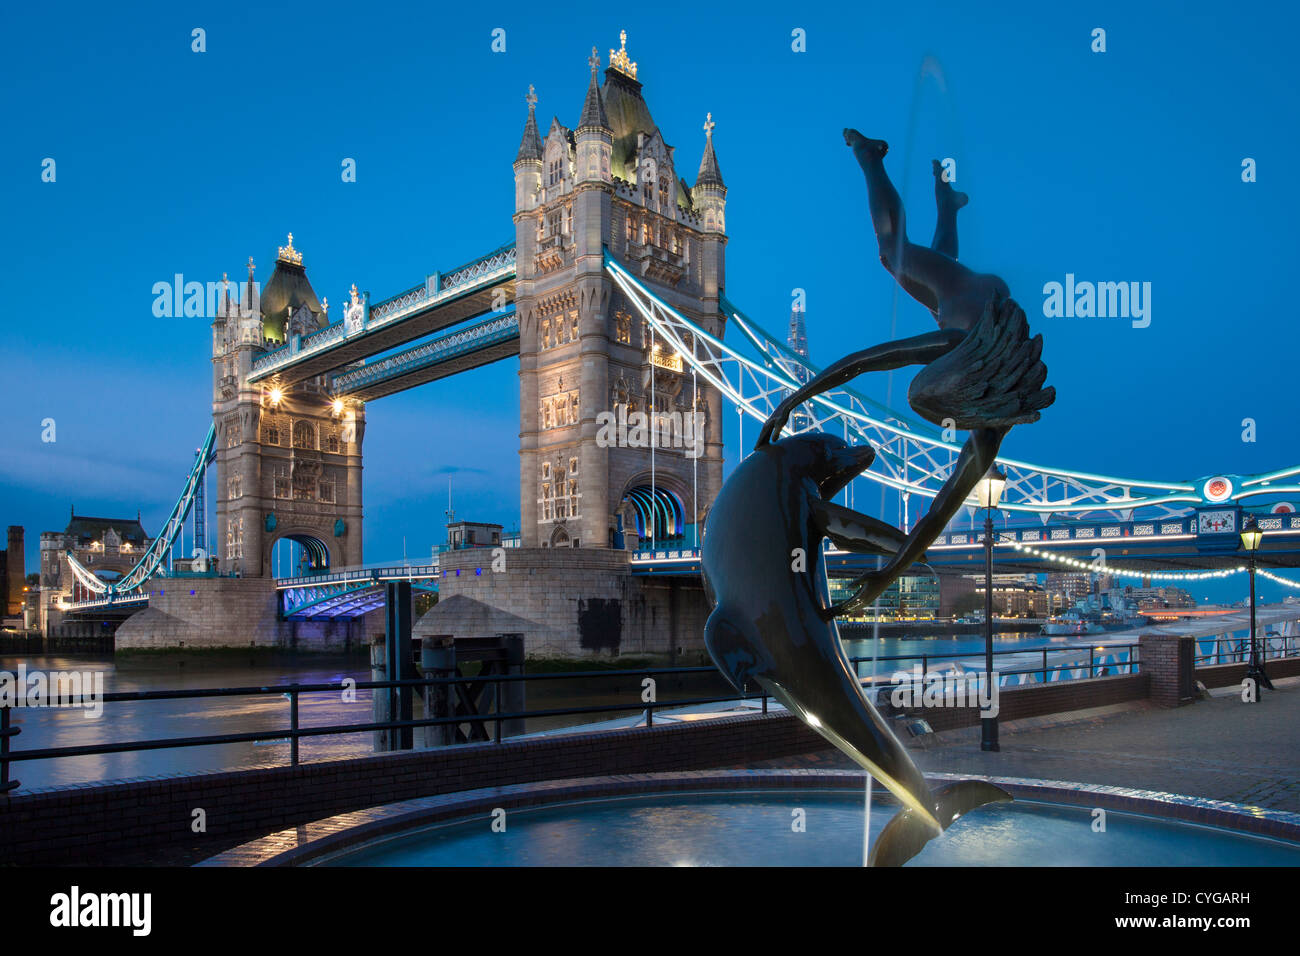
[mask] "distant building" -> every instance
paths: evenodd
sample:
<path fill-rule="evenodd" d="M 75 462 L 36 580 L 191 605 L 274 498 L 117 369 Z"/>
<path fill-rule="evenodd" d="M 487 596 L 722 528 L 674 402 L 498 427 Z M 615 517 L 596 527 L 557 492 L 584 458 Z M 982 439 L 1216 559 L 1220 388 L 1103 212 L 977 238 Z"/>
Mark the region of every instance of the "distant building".
<path fill-rule="evenodd" d="M 999 617 L 1016 617 L 1039 618 L 1049 616 L 1048 596 L 1044 587 L 1038 584 L 1034 574 L 995 574 L 992 579 L 993 591 L 993 614 Z M 982 597 L 985 592 L 983 576 L 968 576 L 974 583 L 976 593 Z"/>
<path fill-rule="evenodd" d="M 448 536 L 447 543 L 449 549 L 454 550 L 476 547 L 502 547 L 502 525 L 496 524 L 460 521 L 447 525 Z"/>
<path fill-rule="evenodd" d="M 939 578 L 927 575 L 904 575 L 895 580 L 879 597 L 877 605 L 847 620 L 872 621 L 931 620 L 939 616 L 941 587 Z M 848 598 L 852 591 L 853 578 L 831 578 L 830 583 L 830 597 L 832 602 L 842 601 Z"/>
<path fill-rule="evenodd" d="M 1093 592 L 1093 575 L 1089 572 L 1049 572 L 1046 576 L 1044 587 L 1052 611 L 1064 610 L 1073 607 L 1076 602 Z"/>
<path fill-rule="evenodd" d="M 1136 604 L 1140 610 L 1150 610 L 1170 608 L 1191 608 L 1196 606 L 1195 598 L 1183 588 L 1168 586 L 1159 587 L 1124 587 L 1125 597 Z"/>
<path fill-rule="evenodd" d="M 106 581 L 112 581 L 124 575 L 134 566 L 153 541 L 142 527 L 139 512 L 136 519 L 77 516 L 73 508 L 67 527 L 61 532 L 42 532 L 40 538 L 40 583 L 39 628 L 46 634 L 63 619 L 60 604 L 73 598 L 75 580 L 67 560 L 67 552 L 71 551 L 81 564 Z"/>
<path fill-rule="evenodd" d="M 797 306 L 792 308 L 787 338 L 787 344 L 791 351 L 806 361 L 809 356 L 804 309 Z M 804 430 L 811 426 L 811 422 L 808 415 L 797 410 L 791 417 L 790 424 L 794 430 Z M 795 370 L 795 378 L 801 384 L 805 384 L 809 379 L 808 370 L 802 367 Z"/>
<path fill-rule="evenodd" d="M 7 530 L 7 549 L 0 552 L 0 593 L 4 597 L 4 617 L 20 616 L 23 612 L 25 568 L 24 543 L 24 530 L 22 526 L 9 526 Z"/>

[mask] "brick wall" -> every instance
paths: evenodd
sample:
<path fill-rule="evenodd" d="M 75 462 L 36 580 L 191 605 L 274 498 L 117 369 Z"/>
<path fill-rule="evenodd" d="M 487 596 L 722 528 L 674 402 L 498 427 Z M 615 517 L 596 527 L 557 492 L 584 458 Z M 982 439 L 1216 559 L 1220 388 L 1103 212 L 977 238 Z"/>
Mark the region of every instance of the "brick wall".
<path fill-rule="evenodd" d="M 784 713 L 727 718 L 701 723 L 588 733 L 494 744 L 485 743 L 274 768 L 151 779 L 0 797 L 0 864 L 93 864 L 109 862 L 118 854 L 183 843 L 192 838 L 191 823 L 196 807 L 205 810 L 208 838 L 223 837 L 229 847 L 272 831 L 343 812 L 389 802 L 471 789 L 588 775 L 661 772 L 732 766 L 825 748 L 825 742 L 794 717 Z"/>
<path fill-rule="evenodd" d="M 1196 668 L 1194 677 L 1208 688 L 1214 688 L 1232 685 L 1240 685 L 1245 676 L 1248 665 L 1244 663 L 1214 665 Z M 1272 681 L 1285 677 L 1300 676 L 1300 656 L 1277 660 L 1270 659 L 1265 661 L 1264 671 Z"/>
<path fill-rule="evenodd" d="M 1000 691 L 998 721 L 1003 722 L 1045 715 L 1112 705 L 1133 700 L 1145 699 L 1148 695 L 1147 677 L 1144 673 L 1124 676 L 1052 682 L 1005 688 Z M 927 707 L 907 709 L 908 714 L 924 718 L 934 731 L 943 731 L 979 725 L 980 717 L 978 707 Z"/>

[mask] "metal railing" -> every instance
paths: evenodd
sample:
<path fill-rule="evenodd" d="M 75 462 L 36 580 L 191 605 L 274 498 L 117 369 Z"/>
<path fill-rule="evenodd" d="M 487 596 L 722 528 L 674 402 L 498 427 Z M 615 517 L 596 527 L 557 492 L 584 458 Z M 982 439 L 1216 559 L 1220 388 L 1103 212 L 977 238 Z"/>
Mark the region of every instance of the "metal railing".
<path fill-rule="evenodd" d="M 763 714 L 769 711 L 769 697 L 766 693 L 728 694 L 645 700 L 640 697 L 643 679 L 663 676 L 711 675 L 722 681 L 720 673 L 712 666 L 671 667 L 667 666 L 612 670 L 478 676 L 451 676 L 379 681 L 338 681 L 239 687 L 107 693 L 97 699 L 107 703 L 281 695 L 288 700 L 288 728 L 258 731 L 140 740 L 16 751 L 11 742 L 22 728 L 11 727 L 10 706 L 0 706 L 0 795 L 18 788 L 20 782 L 10 778 L 11 763 L 27 761 L 241 743 L 289 742 L 289 765 L 299 765 L 301 739 L 362 733 L 397 731 L 409 728 L 470 725 L 488 739 L 486 725 L 493 724 L 492 740 L 502 744 L 506 722 L 559 717 L 587 717 L 604 714 L 643 714 L 646 727 L 653 727 L 656 712 L 677 708 L 759 700 Z M 494 684 L 493 710 L 405 720 L 394 719 L 303 727 L 300 721 L 301 695 L 363 690 L 410 691 L 441 686 L 466 688 Z M 1139 644 L 1075 645 L 993 651 L 995 657 L 1036 655 L 1033 665 L 995 670 L 1001 686 L 1008 677 L 1035 675 L 1045 683 L 1065 672 L 1087 671 L 1088 678 L 1140 673 Z M 516 682 L 530 683 L 565 680 L 594 681 L 635 678 L 634 701 L 502 711 L 501 685 Z M 970 651 L 931 654 L 855 656 L 848 659 L 862 679 L 862 665 L 875 661 L 877 671 L 871 689 L 877 702 L 892 686 L 892 671 L 879 665 L 918 663 L 923 678 L 938 671 L 934 665 L 976 658 Z M 1300 638 L 1271 637 L 1273 654 L 1265 641 L 1265 660 L 1300 655 Z M 1197 665 L 1224 661 L 1221 648 L 1218 655 L 1196 656 Z M 982 676 L 982 665 L 954 673 L 966 677 Z M 1080 652 L 1074 659 L 1051 661 L 1050 656 Z M 1218 639 L 1215 643 L 1243 644 L 1249 654 L 1249 642 Z M 1088 651 L 1086 666 L 1081 654 Z"/>
<path fill-rule="evenodd" d="M 1220 636 L 1213 638 L 1214 650 L 1203 655 L 1199 653 L 1201 645 L 1207 642 L 1211 638 L 1195 638 L 1197 652 L 1194 657 L 1194 664 L 1198 667 L 1248 662 L 1250 658 L 1251 642 L 1249 636 L 1237 637 Z M 1271 658 L 1282 658 L 1300 655 L 1300 637 L 1283 635 L 1273 632 L 1256 637 L 1261 646 L 1261 659 L 1266 660 L 1270 658 L 1270 646 L 1274 651 Z"/>
<path fill-rule="evenodd" d="M 994 668 L 1001 687 L 1007 677 L 1038 676 L 1044 684 L 1052 679 L 1049 675 L 1083 670 L 1085 666 L 1080 658 L 1050 663 L 1048 655 L 1067 654 L 1072 651 L 1088 651 L 1087 678 L 1138 673 L 1140 668 L 1139 643 L 1126 644 L 1045 646 L 1041 648 L 993 650 L 994 659 L 1011 655 L 1041 655 L 1041 661 L 1033 666 L 1009 669 Z M 932 664 L 950 661 L 954 663 L 982 658 L 976 667 L 954 672 L 962 676 L 979 676 L 983 674 L 982 652 L 965 651 L 933 654 L 889 655 L 850 658 L 860 678 L 867 675 L 862 674 L 860 664 L 874 660 L 877 666 L 876 679 L 890 677 L 898 669 L 880 668 L 881 664 L 904 662 L 919 662 L 923 681 L 930 675 Z M 1127 659 L 1120 659 L 1120 651 L 1124 651 Z M 1112 668 L 1113 673 L 1097 673 Z"/>

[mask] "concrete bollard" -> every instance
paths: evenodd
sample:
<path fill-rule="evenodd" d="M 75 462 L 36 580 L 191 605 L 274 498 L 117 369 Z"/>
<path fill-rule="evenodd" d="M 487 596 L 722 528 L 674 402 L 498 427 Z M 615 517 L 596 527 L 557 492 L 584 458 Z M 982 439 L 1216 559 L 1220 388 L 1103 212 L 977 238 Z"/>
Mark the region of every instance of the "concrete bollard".
<path fill-rule="evenodd" d="M 454 677 L 456 664 L 454 638 L 450 635 L 435 635 L 422 638 L 420 668 L 423 677 L 430 678 Z M 454 716 L 454 688 L 448 684 L 428 686 L 424 688 L 424 714 L 426 718 L 438 718 Z M 455 742 L 455 724 L 446 724 L 423 727 L 423 747 L 435 747 L 451 745 Z"/>

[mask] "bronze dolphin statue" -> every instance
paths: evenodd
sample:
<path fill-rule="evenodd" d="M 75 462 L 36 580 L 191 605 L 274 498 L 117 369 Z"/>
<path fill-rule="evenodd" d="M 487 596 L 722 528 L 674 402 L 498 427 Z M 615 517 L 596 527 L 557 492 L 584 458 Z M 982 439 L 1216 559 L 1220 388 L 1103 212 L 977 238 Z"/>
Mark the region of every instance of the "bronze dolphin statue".
<path fill-rule="evenodd" d="M 716 666 L 739 692 L 757 684 L 882 783 L 904 807 L 875 842 L 871 865 L 899 865 L 916 854 L 959 815 L 988 802 L 1011 800 L 1006 792 L 983 781 L 962 781 L 933 792 L 910 756 L 863 691 L 844 652 L 829 601 L 821 541 L 827 536 L 838 546 L 859 552 L 892 554 L 902 546 L 906 537 L 894 527 L 834 503 L 831 499 L 872 462 L 875 451 L 869 446 L 850 446 L 840 438 L 823 433 L 806 433 L 772 442 L 763 441 L 730 475 L 708 513 L 702 544 L 703 575 L 712 610 L 705 627 L 705 644 Z"/>

